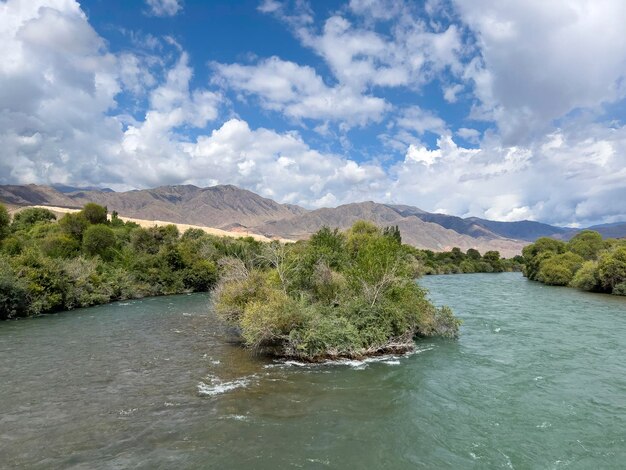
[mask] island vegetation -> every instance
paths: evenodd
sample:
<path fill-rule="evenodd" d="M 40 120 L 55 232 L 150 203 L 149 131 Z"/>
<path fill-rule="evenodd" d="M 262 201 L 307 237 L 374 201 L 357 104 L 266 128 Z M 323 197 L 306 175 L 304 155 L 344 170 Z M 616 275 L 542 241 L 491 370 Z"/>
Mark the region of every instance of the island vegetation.
<path fill-rule="evenodd" d="M 576 287 L 587 291 L 609 293 L 617 295 L 626 295 L 626 239 L 603 239 L 598 232 L 587 230 L 580 232 L 567 242 L 548 238 L 540 238 L 534 243 L 525 247 L 523 251 L 525 262 L 523 273 L 528 279 L 541 282 L 550 285 Z"/>
<path fill-rule="evenodd" d="M 215 290 L 215 310 L 221 318 L 237 326 L 246 345 L 256 350 L 283 357 L 290 357 L 312 361 L 330 358 L 346 357 L 353 358 L 386 353 L 403 353 L 413 349 L 415 336 L 434 336 L 457 337 L 460 322 L 446 306 L 438 308 L 429 302 L 424 291 L 414 280 L 421 267 L 414 249 L 402 244 L 398 229 L 382 229 L 368 222 L 360 221 L 345 233 L 324 227 L 307 240 L 288 245 L 276 243 L 266 245 L 257 263 L 248 266 L 243 260 L 231 258 L 223 261 L 224 273 Z"/>

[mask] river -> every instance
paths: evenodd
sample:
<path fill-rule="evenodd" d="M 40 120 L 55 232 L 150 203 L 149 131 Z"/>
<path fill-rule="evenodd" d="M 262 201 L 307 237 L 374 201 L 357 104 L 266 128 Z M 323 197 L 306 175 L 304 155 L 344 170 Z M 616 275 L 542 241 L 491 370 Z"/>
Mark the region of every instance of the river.
<path fill-rule="evenodd" d="M 436 304 L 448 304 L 464 322 L 459 340 L 419 340 L 416 352 L 408 357 L 388 357 L 370 361 L 317 365 L 279 362 L 253 356 L 232 342 L 231 333 L 210 314 L 209 296 L 200 294 L 143 299 L 24 320 L 0 323 L 0 468 L 147 468 L 240 468 L 271 469 L 282 468 L 487 468 L 596 469 L 625 468 L 626 452 L 626 299 L 534 284 L 514 273 L 426 277 L 420 281 Z"/>

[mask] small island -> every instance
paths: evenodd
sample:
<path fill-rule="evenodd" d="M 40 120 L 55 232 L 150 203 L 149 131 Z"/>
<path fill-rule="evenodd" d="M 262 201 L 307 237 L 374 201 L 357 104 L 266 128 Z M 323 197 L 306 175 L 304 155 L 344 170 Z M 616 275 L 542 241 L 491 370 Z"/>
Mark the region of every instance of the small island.
<path fill-rule="evenodd" d="M 439 336 L 453 338 L 458 335 L 460 322 L 447 307 L 436 308 L 426 297 L 426 293 L 414 280 L 419 265 L 410 248 L 402 244 L 399 231 L 394 227 L 382 229 L 368 222 L 358 221 L 346 233 L 323 227 L 308 240 L 292 244 L 272 243 L 266 246 L 259 258 L 252 264 L 233 257 L 221 260 L 223 274 L 214 291 L 215 310 L 220 317 L 237 327 L 246 346 L 257 351 L 276 356 L 309 361 L 343 358 L 356 358 L 391 353 L 405 353 L 413 350 L 417 336 Z"/>

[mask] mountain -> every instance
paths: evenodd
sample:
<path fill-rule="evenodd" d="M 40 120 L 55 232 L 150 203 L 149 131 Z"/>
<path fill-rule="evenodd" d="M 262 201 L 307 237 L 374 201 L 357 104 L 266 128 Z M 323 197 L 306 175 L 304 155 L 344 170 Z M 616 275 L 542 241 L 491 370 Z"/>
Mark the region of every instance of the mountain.
<path fill-rule="evenodd" d="M 286 219 L 306 212 L 306 210 L 294 205 L 280 204 L 249 191 L 228 185 L 200 188 L 191 185 L 165 186 L 152 189 L 115 192 L 99 190 L 94 191 L 82 190 L 63 194 L 52 187 L 32 185 L 14 186 L 0 186 L 0 200 L 15 205 L 43 205 L 73 208 L 81 207 L 88 202 L 94 202 L 108 207 L 109 211 L 115 211 L 124 216 L 150 220 L 162 220 L 232 230 L 234 225 L 239 225 L 243 228 L 275 219 Z"/>
<path fill-rule="evenodd" d="M 592 226 L 587 229 L 592 230 L 599 232 L 604 238 L 626 238 L 626 222 L 618 222 L 616 223 L 604 224 Z"/>
<path fill-rule="evenodd" d="M 101 188 L 93 186 L 79 187 L 70 186 L 64 185 L 52 185 L 52 188 L 62 193 L 68 193 L 82 191 L 97 191 L 110 192 L 114 192 L 111 188 Z"/>
<path fill-rule="evenodd" d="M 13 206 L 40 205 L 79 208 L 89 201 L 108 206 L 109 211 L 117 211 L 120 215 L 135 218 L 205 226 L 238 232 L 251 232 L 273 237 L 292 239 L 306 238 L 323 226 L 349 228 L 356 220 L 369 220 L 381 226 L 398 225 L 404 241 L 417 247 L 440 251 L 457 246 L 463 250 L 474 247 L 480 251 L 497 250 L 507 257 L 519 254 L 523 246 L 543 236 L 565 239 L 571 238 L 578 230 L 552 226 L 534 221 L 500 222 L 473 217 L 464 218 L 438 213 L 430 213 L 413 206 L 375 203 L 371 201 L 342 205 L 338 207 L 307 210 L 298 206 L 278 203 L 249 191 L 227 184 L 202 189 L 192 185 L 164 186 L 152 189 L 116 192 L 106 189 L 77 189 L 68 187 L 58 188 L 34 185 L 0 185 L 0 200 Z M 592 227 L 607 237 L 626 237 L 626 222 Z"/>
<path fill-rule="evenodd" d="M 279 237 L 294 239 L 305 239 L 324 225 L 344 229 L 349 228 L 356 220 L 369 220 L 381 226 L 397 225 L 402 235 L 403 241 L 414 246 L 439 251 L 449 250 L 455 246 L 465 250 L 475 248 L 482 252 L 496 249 L 506 256 L 513 256 L 520 253 L 523 246 L 528 243 L 518 240 L 507 239 L 487 230 L 476 229 L 476 235 L 462 233 L 433 222 L 423 220 L 421 216 L 428 214 L 416 208 L 381 204 L 369 201 L 368 202 L 345 204 L 336 208 L 324 208 L 312 211 L 293 217 L 288 220 L 275 220 L 250 228 L 254 232 L 270 237 Z"/>

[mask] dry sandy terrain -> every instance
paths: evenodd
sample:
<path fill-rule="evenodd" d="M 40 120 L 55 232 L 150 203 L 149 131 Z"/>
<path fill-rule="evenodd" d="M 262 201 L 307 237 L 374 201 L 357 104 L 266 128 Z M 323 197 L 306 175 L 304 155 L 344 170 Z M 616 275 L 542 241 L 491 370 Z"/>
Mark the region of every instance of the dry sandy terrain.
<path fill-rule="evenodd" d="M 186 224 L 174 223 L 166 221 L 154 220 L 147 220 L 118 216 L 122 220 L 136 223 L 142 227 L 147 228 L 156 226 L 175 225 L 179 230 L 182 233 L 191 228 L 203 230 L 205 232 L 212 235 L 218 236 L 238 238 L 249 236 L 259 241 L 268 242 L 273 240 L 262 235 L 247 232 L 227 231 L 210 227 Z M 28 206 L 32 207 L 48 209 L 57 215 L 61 215 L 67 213 L 79 212 L 79 209 L 72 209 L 60 207 L 39 205 Z M 18 207 L 16 206 L 7 206 L 10 213 L 18 212 L 26 208 L 25 206 Z M 291 240 L 282 238 L 278 240 L 285 243 L 294 242 Z"/>

